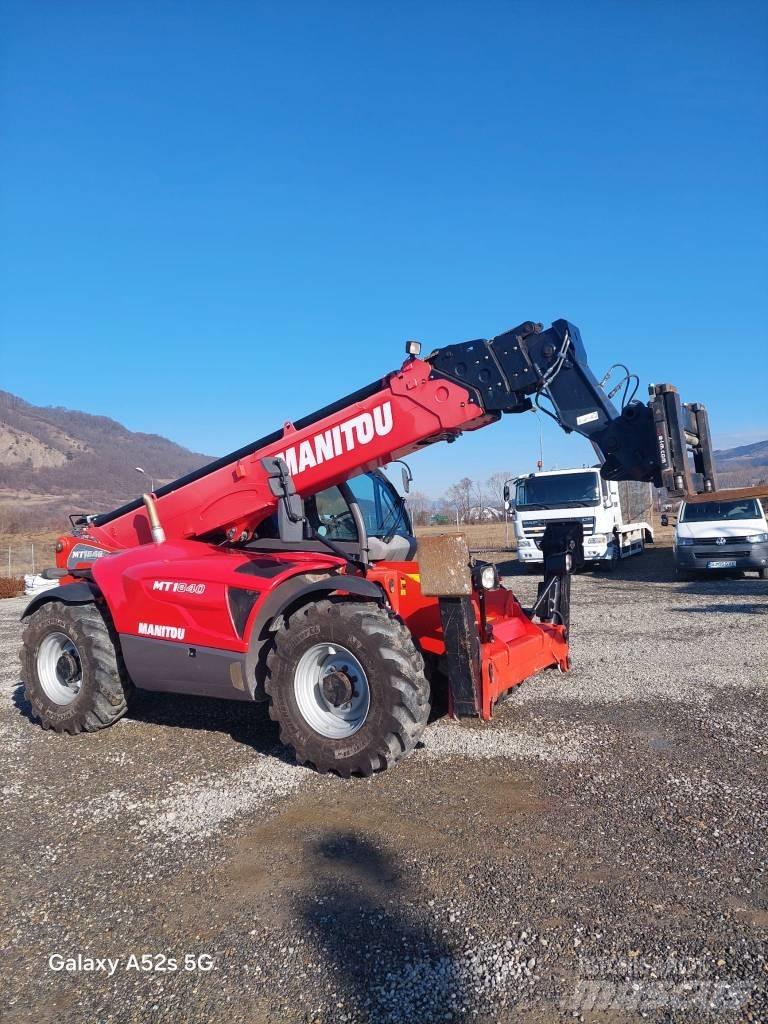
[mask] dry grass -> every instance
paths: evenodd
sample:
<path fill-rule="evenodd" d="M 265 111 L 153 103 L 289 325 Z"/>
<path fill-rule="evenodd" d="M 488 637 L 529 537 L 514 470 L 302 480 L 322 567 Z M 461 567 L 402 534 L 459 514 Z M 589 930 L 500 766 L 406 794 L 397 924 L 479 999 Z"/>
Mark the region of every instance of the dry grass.
<path fill-rule="evenodd" d="M 4 577 L 0 579 L 0 599 L 15 597 L 23 593 L 24 585 L 23 577 Z"/>
<path fill-rule="evenodd" d="M 508 548 L 514 549 L 516 545 L 512 523 L 508 524 L 508 542 L 505 538 L 505 526 L 503 522 L 490 522 L 492 523 L 466 524 L 459 527 L 448 525 L 438 526 L 416 527 L 416 536 L 424 536 L 446 534 L 463 534 L 466 538 L 470 549 L 493 548 L 497 550 L 502 550 Z"/>
<path fill-rule="evenodd" d="M 6 550 L 9 545 L 14 548 L 29 547 L 32 543 L 42 551 L 52 551 L 57 538 L 64 533 L 69 532 L 68 525 L 59 530 L 24 531 L 11 533 L 0 532 L 0 555 L 4 546 Z"/>
<path fill-rule="evenodd" d="M 15 533 L 0 533 L 0 573 L 7 577 L 9 570 L 8 553 L 11 552 L 10 575 L 16 577 L 32 572 L 33 566 L 36 572 L 55 565 L 55 555 L 54 546 L 57 538 L 63 531 L 31 531 Z"/>

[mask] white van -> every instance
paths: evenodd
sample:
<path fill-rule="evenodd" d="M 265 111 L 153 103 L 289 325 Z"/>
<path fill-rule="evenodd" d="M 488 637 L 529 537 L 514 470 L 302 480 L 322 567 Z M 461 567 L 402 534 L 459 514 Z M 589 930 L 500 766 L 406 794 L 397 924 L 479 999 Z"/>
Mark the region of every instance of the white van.
<path fill-rule="evenodd" d="M 682 503 L 674 533 L 673 551 L 678 573 L 683 576 L 697 572 L 716 573 L 726 571 L 756 571 L 762 579 L 768 579 L 768 523 L 760 501 L 754 497 L 724 501 L 709 501 L 690 504 Z"/>

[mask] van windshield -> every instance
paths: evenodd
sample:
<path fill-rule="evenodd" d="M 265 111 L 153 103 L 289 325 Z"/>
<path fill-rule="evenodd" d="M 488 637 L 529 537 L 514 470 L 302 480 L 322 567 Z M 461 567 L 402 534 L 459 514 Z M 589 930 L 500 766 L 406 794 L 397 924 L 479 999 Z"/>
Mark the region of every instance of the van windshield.
<path fill-rule="evenodd" d="M 723 521 L 754 519 L 761 519 L 763 515 L 756 499 L 743 499 L 736 501 L 715 501 L 686 505 L 679 521 L 684 522 Z"/>
<path fill-rule="evenodd" d="M 547 476 L 533 476 L 519 479 L 516 484 L 515 507 L 522 510 L 564 508 L 582 506 L 594 506 L 600 503 L 600 494 L 597 473 L 587 471 L 580 473 L 575 473 Z"/>

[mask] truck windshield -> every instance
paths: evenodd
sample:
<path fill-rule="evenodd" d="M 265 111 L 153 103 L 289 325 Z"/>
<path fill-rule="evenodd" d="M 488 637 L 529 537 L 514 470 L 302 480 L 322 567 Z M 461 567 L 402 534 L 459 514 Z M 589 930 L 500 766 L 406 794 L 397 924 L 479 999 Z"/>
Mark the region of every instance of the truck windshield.
<path fill-rule="evenodd" d="M 736 501 L 707 502 L 685 505 L 679 522 L 725 521 L 763 518 L 756 498 Z"/>
<path fill-rule="evenodd" d="M 519 479 L 516 485 L 516 495 L 515 504 L 517 509 L 524 510 L 586 506 L 594 506 L 600 503 L 599 480 L 596 472 L 586 472 L 546 476 L 535 476 Z"/>

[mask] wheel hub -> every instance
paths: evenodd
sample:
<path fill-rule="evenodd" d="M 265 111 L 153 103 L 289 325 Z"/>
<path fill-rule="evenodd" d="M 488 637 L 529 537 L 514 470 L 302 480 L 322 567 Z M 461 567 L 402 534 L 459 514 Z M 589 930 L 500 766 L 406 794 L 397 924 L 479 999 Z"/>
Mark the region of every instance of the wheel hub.
<path fill-rule="evenodd" d="M 346 739 L 358 731 L 367 718 L 371 703 L 371 693 L 365 668 L 355 655 L 342 645 L 322 640 L 312 645 L 300 658 L 295 670 L 294 691 L 299 711 L 307 724 L 320 735 L 332 739 Z"/>
<path fill-rule="evenodd" d="M 64 652 L 58 660 L 56 666 L 56 671 L 64 685 L 70 685 L 78 676 L 80 669 L 79 664 L 71 652 Z"/>
<path fill-rule="evenodd" d="M 61 632 L 53 632 L 45 636 L 37 651 L 36 665 L 39 681 L 47 697 L 55 704 L 65 706 L 75 700 L 79 693 L 83 682 L 83 665 L 79 650 L 71 637 Z"/>
<path fill-rule="evenodd" d="M 349 704 L 355 694 L 354 681 L 348 672 L 340 669 L 331 669 L 322 679 L 321 687 L 322 695 L 329 704 L 337 708 Z"/>

